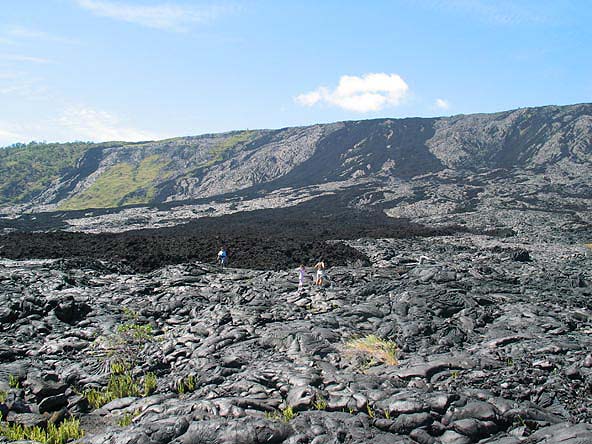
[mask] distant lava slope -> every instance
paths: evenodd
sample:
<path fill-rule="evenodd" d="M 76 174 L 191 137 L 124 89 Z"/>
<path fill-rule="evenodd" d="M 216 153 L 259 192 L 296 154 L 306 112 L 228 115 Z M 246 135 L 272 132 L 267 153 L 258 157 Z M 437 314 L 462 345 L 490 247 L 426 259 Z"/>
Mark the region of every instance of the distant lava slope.
<path fill-rule="evenodd" d="M 59 144 L 18 146 L 0 151 L 0 203 L 7 212 L 73 210 L 92 208 L 113 208 L 132 205 L 153 205 L 217 197 L 231 193 L 264 190 L 268 192 L 287 187 L 296 188 L 333 182 L 373 180 L 380 184 L 395 179 L 407 180 L 422 175 L 449 170 L 466 174 L 480 170 L 521 169 L 540 173 L 552 170 L 570 171 L 592 163 L 592 104 L 527 108 L 491 114 L 478 114 L 436 118 L 376 119 L 270 130 L 247 130 L 138 143 L 111 142 L 100 144 Z"/>

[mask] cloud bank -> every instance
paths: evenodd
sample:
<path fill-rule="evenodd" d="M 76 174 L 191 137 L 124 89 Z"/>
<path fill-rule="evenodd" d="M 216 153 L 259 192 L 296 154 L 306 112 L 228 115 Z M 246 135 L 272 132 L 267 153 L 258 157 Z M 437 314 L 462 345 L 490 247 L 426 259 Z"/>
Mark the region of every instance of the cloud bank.
<path fill-rule="evenodd" d="M 164 30 L 182 32 L 188 31 L 194 25 L 209 22 L 231 9 L 227 6 L 217 5 L 186 6 L 169 3 L 150 5 L 142 5 L 104 0 L 76 0 L 79 6 L 97 15 L 144 26 Z"/>
<path fill-rule="evenodd" d="M 398 74 L 374 73 L 368 73 L 360 77 L 344 75 L 340 79 L 336 88 L 332 90 L 326 87 L 321 86 L 312 91 L 298 95 L 294 99 L 299 105 L 310 107 L 319 104 L 326 104 L 336 106 L 349 111 L 364 113 L 381 110 L 387 107 L 396 106 L 403 100 L 409 89 L 407 84 Z"/>
<path fill-rule="evenodd" d="M 122 125 L 117 117 L 105 111 L 101 111 L 86 107 L 70 107 L 65 110 L 57 120 L 58 125 L 67 131 L 72 133 L 72 136 L 80 140 L 105 141 L 133 141 L 152 140 L 155 138 L 153 134 Z"/>
<path fill-rule="evenodd" d="M 148 131 L 141 130 L 127 125 L 114 115 L 108 112 L 84 106 L 77 106 L 65 107 L 56 115 L 34 122 L 20 123 L 0 120 L 0 146 L 4 146 L 18 142 L 40 141 L 63 142 L 78 140 L 99 142 L 110 141 L 125 141 L 129 142 L 161 139 L 161 136 Z"/>

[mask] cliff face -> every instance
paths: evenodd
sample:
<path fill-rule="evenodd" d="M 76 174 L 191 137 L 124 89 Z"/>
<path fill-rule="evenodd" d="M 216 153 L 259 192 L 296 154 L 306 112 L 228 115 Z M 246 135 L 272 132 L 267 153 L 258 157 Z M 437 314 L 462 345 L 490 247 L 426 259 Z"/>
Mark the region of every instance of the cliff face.
<path fill-rule="evenodd" d="M 246 195 L 263 189 L 270 192 L 288 187 L 294 189 L 333 182 L 373 182 L 379 186 L 394 180 L 407 181 L 426 174 L 448 171 L 464 177 L 473 173 L 499 169 L 528 171 L 532 174 L 586 174 L 592 164 L 592 104 L 521 109 L 493 114 L 464 115 L 442 118 L 377 119 L 271 130 L 241 131 L 142 143 L 81 144 L 73 149 L 71 145 L 43 145 L 5 150 L 0 157 L 0 194 L 3 206 L 17 205 L 26 210 L 69 210 L 89 208 L 107 208 L 209 198 L 240 191 Z M 68 156 L 62 163 L 55 163 L 67 147 Z M 14 174 L 17 169 L 31 174 Z M 45 156 L 34 158 L 42 149 Z"/>

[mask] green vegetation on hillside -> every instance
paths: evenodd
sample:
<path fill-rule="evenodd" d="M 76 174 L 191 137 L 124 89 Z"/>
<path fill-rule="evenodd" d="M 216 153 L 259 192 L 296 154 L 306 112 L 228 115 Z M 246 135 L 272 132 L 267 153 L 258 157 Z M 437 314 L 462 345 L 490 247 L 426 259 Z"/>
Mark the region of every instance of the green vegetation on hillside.
<path fill-rule="evenodd" d="M 46 189 L 54 180 L 75 167 L 86 151 L 94 145 L 90 143 L 79 142 L 62 144 L 52 143 L 47 144 L 33 142 L 26 145 L 21 144 L 2 149 L 0 149 L 0 204 L 25 202 Z"/>
<path fill-rule="evenodd" d="M 163 177 L 162 169 L 169 163 L 163 161 L 160 155 L 151 155 L 142 160 L 139 164 L 120 163 L 113 166 L 101 174 L 98 178 L 90 187 L 79 194 L 69 199 L 60 206 L 60 210 L 75 210 L 89 208 L 104 208 L 135 204 L 149 203 L 155 195 L 155 180 L 159 177 Z"/>
<path fill-rule="evenodd" d="M 229 137 L 212 149 L 209 153 L 211 157 L 202 167 L 208 167 L 225 160 L 230 151 L 239 144 L 243 144 L 249 142 L 256 133 L 255 131 L 245 130 L 236 133 Z"/>

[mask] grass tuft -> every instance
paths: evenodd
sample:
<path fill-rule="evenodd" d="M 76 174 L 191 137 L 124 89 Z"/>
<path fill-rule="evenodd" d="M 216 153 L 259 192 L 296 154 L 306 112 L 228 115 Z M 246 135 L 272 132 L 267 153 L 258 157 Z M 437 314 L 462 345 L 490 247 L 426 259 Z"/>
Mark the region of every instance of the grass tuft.
<path fill-rule="evenodd" d="M 70 440 L 79 439 L 84 436 L 84 432 L 80 427 L 80 422 L 76 419 L 66 419 L 58 426 L 50 422 L 45 429 L 37 426 L 33 427 L 23 426 L 19 424 L 8 424 L 0 423 L 0 436 L 4 436 L 8 441 L 25 441 L 25 440 L 38 442 L 44 444 L 64 444 Z"/>
<path fill-rule="evenodd" d="M 20 387 L 19 379 L 15 376 L 11 374 L 10 374 L 8 378 L 8 384 L 10 388 L 19 389 Z"/>
<path fill-rule="evenodd" d="M 196 383 L 195 378 L 193 375 L 188 375 L 187 377 L 178 382 L 176 389 L 179 394 L 183 394 L 187 392 L 192 392 L 194 391 L 196 387 Z"/>
<path fill-rule="evenodd" d="M 117 421 L 117 424 L 121 427 L 126 427 L 130 425 L 133 421 L 133 419 L 137 417 L 140 413 L 140 412 L 141 411 L 137 410 L 133 412 L 134 413 L 128 412 L 124 413 L 121 418 Z"/>
<path fill-rule="evenodd" d="M 322 397 L 319 397 L 315 400 L 314 405 L 315 409 L 318 410 L 326 410 L 328 404 L 326 400 Z"/>
<path fill-rule="evenodd" d="M 122 335 L 125 334 L 131 335 L 132 338 L 136 340 L 151 340 L 153 337 L 153 333 L 152 326 L 149 324 L 142 325 L 134 323 L 128 323 L 126 324 L 118 325 L 116 329 L 117 333 Z"/>
<path fill-rule="evenodd" d="M 155 373 L 148 373 L 143 377 L 143 381 L 135 379 L 127 372 L 123 374 L 112 374 L 109 379 L 107 387 L 102 390 L 92 389 L 84 391 L 83 395 L 87 400 L 89 404 L 93 409 L 97 409 L 110 402 L 116 399 L 127 397 L 143 397 L 148 396 L 153 393 L 157 386 L 157 379 Z"/>
<path fill-rule="evenodd" d="M 288 422 L 295 418 L 298 415 L 294 411 L 292 406 L 288 406 L 278 411 L 270 412 L 265 412 L 265 418 L 273 420 L 280 420 L 286 422 Z"/>
<path fill-rule="evenodd" d="M 373 335 L 368 335 L 361 338 L 349 340 L 346 344 L 346 348 L 349 353 L 355 354 L 359 354 L 367 358 L 370 362 L 375 361 L 394 366 L 398 364 L 397 355 L 398 349 L 397 344 L 393 341 L 383 339 Z"/>

